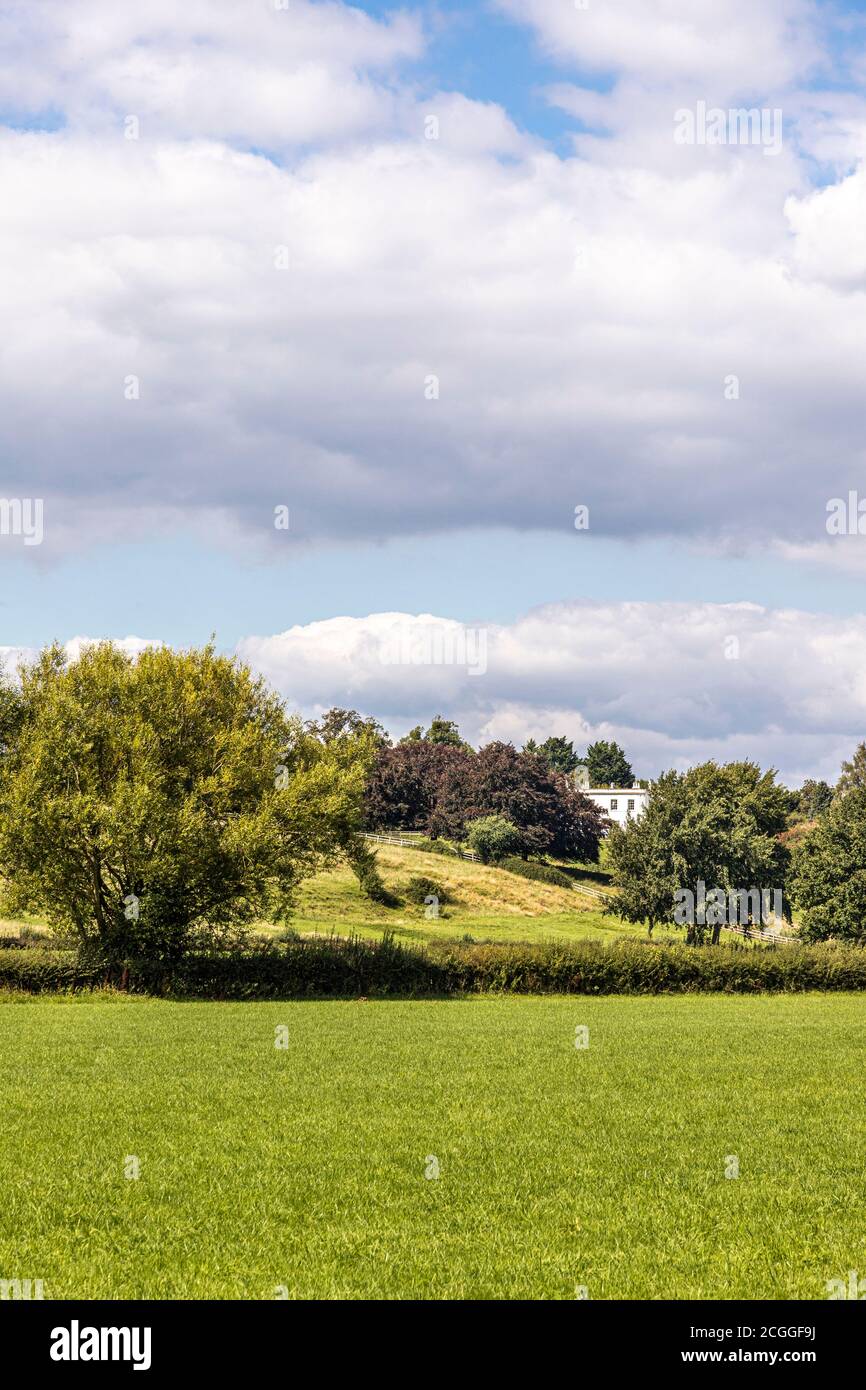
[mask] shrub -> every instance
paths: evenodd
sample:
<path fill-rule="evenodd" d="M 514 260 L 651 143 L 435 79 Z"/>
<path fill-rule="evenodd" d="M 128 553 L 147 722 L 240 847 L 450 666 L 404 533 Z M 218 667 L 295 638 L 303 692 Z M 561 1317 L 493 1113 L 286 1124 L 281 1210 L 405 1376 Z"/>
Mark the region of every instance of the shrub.
<path fill-rule="evenodd" d="M 495 862 L 503 859 L 519 850 L 522 843 L 521 833 L 511 820 L 502 815 L 495 814 L 480 817 L 470 822 L 467 828 L 467 842 L 472 850 L 476 852 L 483 863 Z"/>
<path fill-rule="evenodd" d="M 33 950 L 7 949 L 5 939 L 0 954 L 0 989 L 19 990 L 32 993 L 51 992 L 63 992 L 76 989 L 97 987 L 105 982 L 105 969 L 96 966 L 81 964 L 74 951 L 53 949 Z"/>
<path fill-rule="evenodd" d="M 573 886 L 571 878 L 561 870 L 546 864 L 509 857 L 500 862 L 499 867 L 532 880 L 543 882 L 569 889 Z"/>
<path fill-rule="evenodd" d="M 361 891 L 369 900 L 390 907 L 397 906 L 397 899 L 386 887 L 379 872 L 377 852 L 369 847 L 364 840 L 358 838 L 351 847 L 348 856 L 349 863 L 357 877 Z"/>
<path fill-rule="evenodd" d="M 446 856 L 457 857 L 457 852 L 448 842 L 440 839 L 432 839 L 421 837 L 415 843 L 414 847 L 424 852 Z"/>
<path fill-rule="evenodd" d="M 426 898 L 430 896 L 435 896 L 440 904 L 450 901 L 447 891 L 435 880 L 423 875 L 414 875 L 407 883 L 405 893 L 407 901 L 419 905 L 424 905 Z"/>

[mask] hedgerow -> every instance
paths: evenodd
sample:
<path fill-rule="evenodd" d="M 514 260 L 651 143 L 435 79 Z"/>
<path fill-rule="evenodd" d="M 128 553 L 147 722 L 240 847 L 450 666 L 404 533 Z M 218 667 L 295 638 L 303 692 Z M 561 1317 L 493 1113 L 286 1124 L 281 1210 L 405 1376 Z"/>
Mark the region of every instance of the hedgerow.
<path fill-rule="evenodd" d="M 696 948 L 635 942 L 520 945 L 445 943 L 425 947 L 405 946 L 386 936 L 381 942 L 335 938 L 302 939 L 233 955 L 192 956 L 170 969 L 161 963 L 134 961 L 110 975 L 96 966 L 82 966 L 73 953 L 49 949 L 28 951 L 0 949 L 0 989 L 32 992 L 71 991 L 111 985 L 139 993 L 177 997 L 225 999 L 385 996 L 420 997 L 495 992 L 523 994 L 591 994 L 735 993 L 866 990 L 866 949 L 829 943 L 810 947 L 789 946 L 750 950 L 729 946 Z"/>
<path fill-rule="evenodd" d="M 568 889 L 573 887 L 572 879 L 561 870 L 553 866 L 510 856 L 498 861 L 497 867 L 504 869 L 528 879 L 556 885 Z"/>

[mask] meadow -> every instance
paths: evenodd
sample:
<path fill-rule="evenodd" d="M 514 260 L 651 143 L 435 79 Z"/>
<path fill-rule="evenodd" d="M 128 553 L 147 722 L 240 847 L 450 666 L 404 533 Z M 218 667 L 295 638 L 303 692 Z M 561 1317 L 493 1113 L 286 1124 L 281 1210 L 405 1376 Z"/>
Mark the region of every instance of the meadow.
<path fill-rule="evenodd" d="M 46 1298 L 572 1298 L 584 1287 L 590 1299 L 826 1299 L 826 1281 L 866 1267 L 861 1183 L 866 1121 L 861 1105 L 866 1013 L 864 995 L 595 998 L 490 997 L 410 1002 L 183 1003 L 101 993 L 40 998 L 7 995 L 0 1006 L 3 1201 L 0 1207 L 0 1278 L 43 1279 Z M 578 1027 L 589 1028 L 589 1047 L 575 1047 Z"/>
<path fill-rule="evenodd" d="M 351 870 L 343 864 L 301 883 L 291 927 L 303 935 L 353 934 L 371 939 L 381 938 L 383 930 L 392 931 L 396 940 L 420 943 L 463 939 L 467 935 L 479 942 L 502 942 L 608 940 L 625 936 L 646 936 L 646 929 L 622 922 L 604 912 L 605 903 L 597 896 L 606 877 L 597 869 L 573 870 L 573 889 L 528 880 L 501 868 L 388 845 L 377 845 L 378 864 L 384 884 L 402 901 L 399 907 L 386 907 L 363 898 Z M 424 909 L 404 902 L 408 881 L 419 874 L 434 879 L 448 894 L 437 919 L 427 919 Z M 677 933 L 661 928 L 656 931 L 657 939 L 677 940 Z M 262 924 L 259 930 L 276 935 L 278 931 Z"/>

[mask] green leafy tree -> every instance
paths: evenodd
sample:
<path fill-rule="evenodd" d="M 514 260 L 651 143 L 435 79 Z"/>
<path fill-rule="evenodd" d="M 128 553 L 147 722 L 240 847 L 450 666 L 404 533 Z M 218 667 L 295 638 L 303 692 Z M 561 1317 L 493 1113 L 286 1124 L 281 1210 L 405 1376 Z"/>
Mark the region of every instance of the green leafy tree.
<path fill-rule="evenodd" d="M 607 863 L 612 883 L 618 890 L 616 898 L 605 910 L 624 920 L 639 924 L 647 922 L 650 936 L 657 924 L 672 922 L 679 877 L 673 849 L 676 827 L 685 808 L 685 796 L 681 778 L 674 772 L 663 775 L 657 782 L 644 814 L 641 818 L 628 821 L 625 827 L 612 825 L 607 842 Z"/>
<path fill-rule="evenodd" d="M 55 645 L 21 671 L 19 719 L 0 762 L 0 874 L 7 883 L 10 910 L 30 909 L 109 963 L 139 955 L 174 960 L 195 945 L 229 940 L 256 918 L 284 919 L 300 879 L 348 852 L 359 832 L 364 778 L 373 753 L 367 734 L 323 744 L 286 715 L 282 702 L 237 661 L 217 655 L 211 645 L 201 650 L 147 649 L 134 659 L 109 642 L 88 647 L 74 663 Z"/>
<path fill-rule="evenodd" d="M 852 786 L 844 795 L 835 797 L 827 812 L 794 850 L 790 890 L 802 922 L 802 933 L 808 939 L 816 941 L 833 937 L 866 944 L 866 787 Z"/>
<path fill-rule="evenodd" d="M 429 729 L 425 732 L 422 725 L 415 726 L 401 739 L 400 743 L 416 743 L 422 741 L 435 746 L 442 746 L 468 749 L 470 747 L 461 737 L 456 723 L 437 714 L 431 722 Z"/>
<path fill-rule="evenodd" d="M 634 781 L 634 774 L 622 748 L 617 743 L 602 741 L 594 742 L 588 748 L 583 762 L 587 767 L 591 787 L 606 787 L 612 785 L 619 787 L 630 787 Z"/>
<path fill-rule="evenodd" d="M 579 760 L 574 750 L 572 742 L 568 740 L 563 736 L 551 736 L 537 748 L 538 755 L 552 771 L 568 774 L 572 773 L 578 765 Z"/>
<path fill-rule="evenodd" d="M 866 788 L 866 743 L 861 742 L 857 747 L 850 761 L 843 761 L 842 766 L 842 772 L 836 788 L 837 794 L 844 794 L 852 790 L 858 790 Z"/>
<path fill-rule="evenodd" d="M 833 798 L 833 790 L 827 782 L 807 779 L 800 790 L 797 799 L 797 813 L 806 819 L 811 820 L 817 819 L 828 810 Z"/>
<path fill-rule="evenodd" d="M 502 815 L 495 814 L 476 818 L 467 825 L 466 838 L 470 848 L 476 852 L 484 863 L 495 862 L 519 851 L 522 845 L 521 832 L 512 822 Z"/>
<path fill-rule="evenodd" d="M 353 709 L 348 710 L 338 707 L 334 707 L 326 711 L 318 720 L 308 721 L 306 728 L 315 737 L 326 743 L 330 743 L 337 738 L 356 738 L 362 734 L 368 735 L 372 744 L 378 747 L 390 747 L 390 740 L 382 725 L 372 717 L 365 717 Z"/>
<path fill-rule="evenodd" d="M 23 717 L 23 705 L 19 689 L 9 677 L 0 662 L 0 761 L 12 745 L 19 730 Z"/>
<path fill-rule="evenodd" d="M 441 715 L 436 715 L 424 737 L 426 741 L 435 745 L 457 747 L 467 747 L 460 734 L 457 725 L 454 721 L 444 719 Z"/>
<path fill-rule="evenodd" d="M 776 782 L 774 771 L 763 772 L 749 761 L 720 766 L 711 761 L 682 774 L 668 772 L 654 784 L 644 815 L 610 831 L 608 857 L 613 883 L 621 891 L 610 909 L 625 920 L 673 923 L 677 890 L 688 889 L 698 898 L 699 884 L 729 893 L 781 891 L 783 895 L 789 855 L 779 838 L 787 822 L 787 790 Z M 702 925 L 696 921 L 687 932 L 690 942 L 703 939 Z M 711 937 L 717 942 L 722 927 L 715 923 Z"/>

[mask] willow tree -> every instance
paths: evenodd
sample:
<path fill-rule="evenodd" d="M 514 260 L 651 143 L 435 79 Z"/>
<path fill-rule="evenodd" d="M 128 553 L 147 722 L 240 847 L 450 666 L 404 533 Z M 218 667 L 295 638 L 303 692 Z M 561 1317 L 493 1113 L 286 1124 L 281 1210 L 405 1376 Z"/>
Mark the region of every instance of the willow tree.
<path fill-rule="evenodd" d="M 74 662 L 56 645 L 22 668 L 18 688 L 5 681 L 7 717 L 0 752 L 0 875 L 5 881 L 7 910 L 40 913 L 56 931 L 98 951 L 108 962 L 139 955 L 175 959 L 195 945 L 226 941 L 257 919 L 281 920 L 289 913 L 298 882 L 348 851 L 359 832 L 364 779 L 372 751 L 365 735 L 324 744 L 288 715 L 281 700 L 241 662 L 217 654 L 212 646 L 180 652 L 164 647 L 146 649 L 135 658 L 109 642 L 87 647 Z"/>

